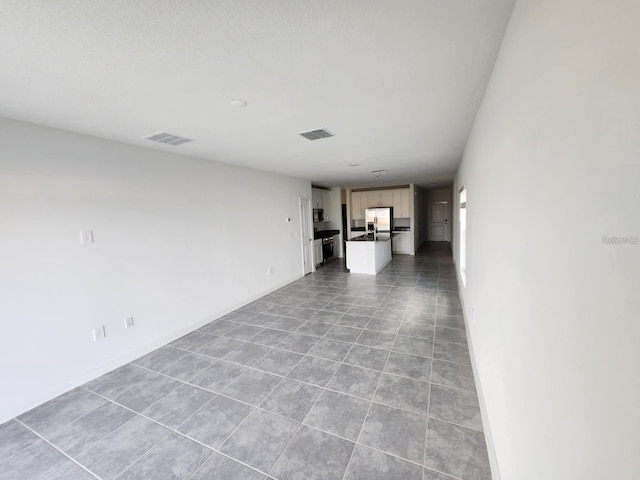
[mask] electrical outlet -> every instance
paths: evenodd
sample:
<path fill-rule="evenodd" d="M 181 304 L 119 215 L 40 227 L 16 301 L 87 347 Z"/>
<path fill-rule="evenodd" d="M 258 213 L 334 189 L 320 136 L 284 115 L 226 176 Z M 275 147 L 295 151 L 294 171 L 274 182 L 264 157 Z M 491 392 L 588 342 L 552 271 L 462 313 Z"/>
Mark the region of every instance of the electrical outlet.
<path fill-rule="evenodd" d="M 94 328 L 92 331 L 94 341 L 97 341 L 106 337 L 106 334 L 105 325 Z"/>
<path fill-rule="evenodd" d="M 125 328 L 129 329 L 130 328 L 134 327 L 134 318 L 132 317 L 127 317 L 125 321 Z"/>
<path fill-rule="evenodd" d="M 273 273 L 273 267 L 271 266 L 267 268 L 267 275 L 271 276 Z"/>

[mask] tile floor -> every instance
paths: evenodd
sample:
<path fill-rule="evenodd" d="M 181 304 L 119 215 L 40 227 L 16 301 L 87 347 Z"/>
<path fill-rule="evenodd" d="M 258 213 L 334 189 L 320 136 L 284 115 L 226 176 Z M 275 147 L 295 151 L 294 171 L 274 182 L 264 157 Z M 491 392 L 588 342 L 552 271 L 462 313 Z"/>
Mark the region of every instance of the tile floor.
<path fill-rule="evenodd" d="M 415 257 L 399 256 L 377 276 L 349 275 L 338 261 L 205 326 L 137 360 L 0 425 L 0 479 L 86 480 L 93 479 L 191 479 L 256 480 L 260 479 L 415 480 L 491 479 L 452 260 L 445 247 L 433 244 Z"/>

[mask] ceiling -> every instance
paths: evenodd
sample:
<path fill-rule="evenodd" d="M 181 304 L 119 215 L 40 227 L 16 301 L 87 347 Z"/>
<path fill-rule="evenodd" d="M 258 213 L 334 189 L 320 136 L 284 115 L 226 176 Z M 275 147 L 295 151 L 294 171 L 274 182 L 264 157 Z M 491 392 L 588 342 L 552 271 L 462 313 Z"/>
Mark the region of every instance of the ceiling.
<path fill-rule="evenodd" d="M 514 0 L 222 0 L 92 0 L 3 0 L 0 5 L 0 116 L 12 118 L 204 159 L 256 168 L 308 179 L 319 185 L 360 187 L 413 183 L 424 186 L 451 183 L 491 72 Z M 160 130 L 195 140 L 179 146 L 158 144 L 142 138 Z M 310 141 L 298 134 L 321 127 L 333 132 L 335 137 Z M 231 99 L 243 99 L 249 104 L 243 108 L 231 106 Z M 371 170 L 388 170 L 382 177 L 373 177 Z"/>

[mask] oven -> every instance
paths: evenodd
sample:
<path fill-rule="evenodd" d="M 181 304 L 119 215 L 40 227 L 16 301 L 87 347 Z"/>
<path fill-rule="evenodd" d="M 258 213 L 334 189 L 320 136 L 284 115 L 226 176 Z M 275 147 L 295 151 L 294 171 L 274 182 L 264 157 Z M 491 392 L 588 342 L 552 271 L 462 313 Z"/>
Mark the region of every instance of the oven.
<path fill-rule="evenodd" d="M 323 260 L 325 264 L 332 260 L 334 256 L 334 241 L 332 236 L 322 239 L 322 244 Z"/>

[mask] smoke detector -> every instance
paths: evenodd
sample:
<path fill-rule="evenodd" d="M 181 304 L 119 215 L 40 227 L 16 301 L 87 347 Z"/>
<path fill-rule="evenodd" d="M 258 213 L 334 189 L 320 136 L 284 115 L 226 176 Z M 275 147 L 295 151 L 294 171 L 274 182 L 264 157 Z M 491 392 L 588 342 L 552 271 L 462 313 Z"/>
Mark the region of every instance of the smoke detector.
<path fill-rule="evenodd" d="M 299 134 L 309 140 L 314 140 L 331 137 L 335 135 L 334 134 L 325 129 L 319 129 L 310 131 L 304 132 Z"/>
<path fill-rule="evenodd" d="M 175 146 L 190 142 L 194 140 L 163 132 L 158 132 L 153 134 L 144 137 L 144 138 L 152 141 L 161 143 Z"/>

